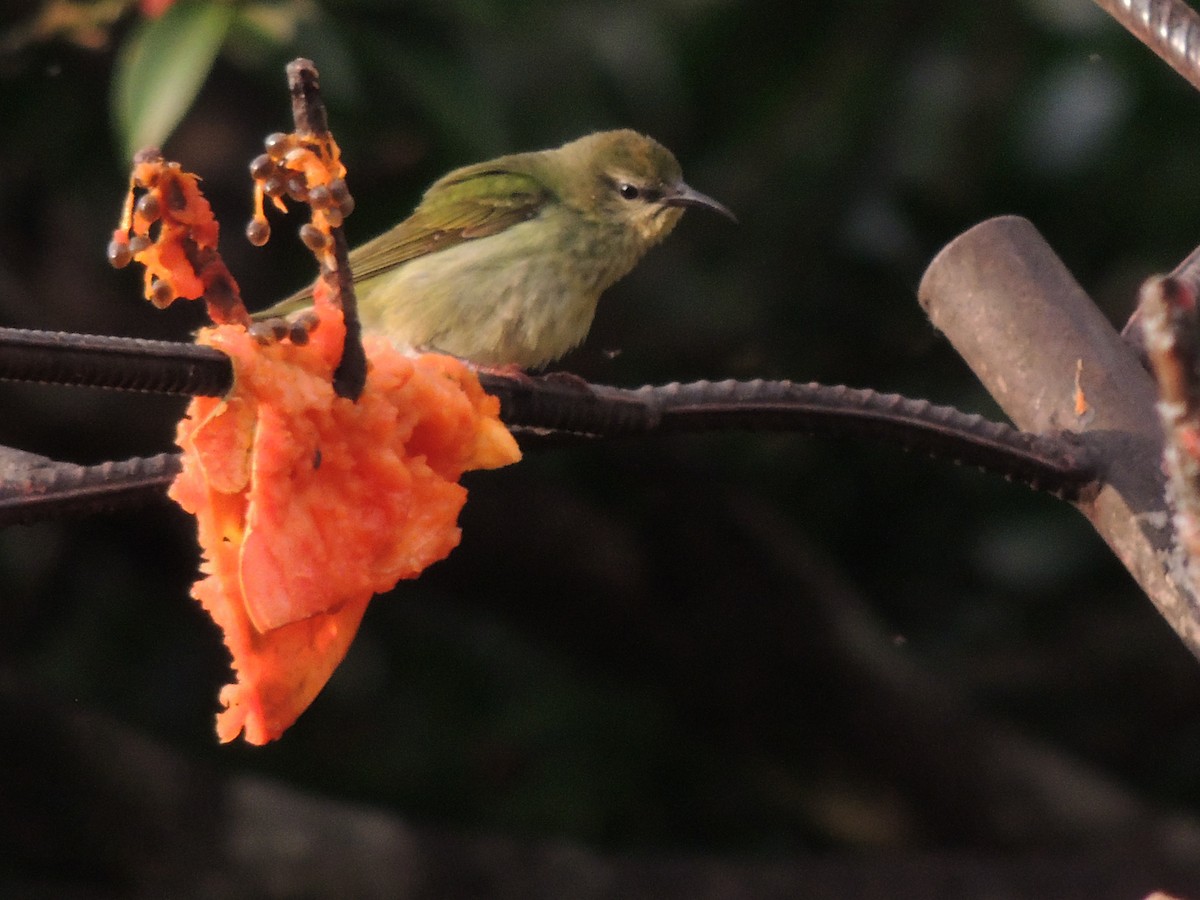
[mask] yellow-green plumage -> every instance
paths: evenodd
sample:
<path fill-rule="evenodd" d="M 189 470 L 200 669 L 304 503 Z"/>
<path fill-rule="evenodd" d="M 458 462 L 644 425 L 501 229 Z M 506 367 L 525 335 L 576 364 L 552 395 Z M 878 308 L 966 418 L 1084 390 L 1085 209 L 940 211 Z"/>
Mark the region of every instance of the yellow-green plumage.
<path fill-rule="evenodd" d="M 449 353 L 481 365 L 538 368 L 566 353 L 586 337 L 601 293 L 633 268 L 643 255 L 675 227 L 685 206 L 702 206 L 730 215 L 722 205 L 685 185 L 676 159 L 664 146 L 631 130 L 591 134 L 553 150 L 512 155 L 455 170 L 431 185 L 411 217 L 349 254 L 363 328 L 388 335 L 396 344 Z M 287 315 L 311 304 L 311 292 L 302 292 L 258 315 L 262 317 Z"/>

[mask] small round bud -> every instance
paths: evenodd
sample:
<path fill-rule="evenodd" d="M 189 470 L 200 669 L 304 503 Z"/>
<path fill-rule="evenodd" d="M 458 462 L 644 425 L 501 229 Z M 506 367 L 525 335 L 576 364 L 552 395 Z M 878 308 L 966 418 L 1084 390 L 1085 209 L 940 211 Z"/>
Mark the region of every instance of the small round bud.
<path fill-rule="evenodd" d="M 348 187 L 344 179 L 339 177 L 331 179 L 328 185 L 330 191 L 335 201 L 341 202 L 350 196 Z"/>
<path fill-rule="evenodd" d="M 307 201 L 308 189 L 306 179 L 301 175 L 293 175 L 288 177 L 285 183 L 285 188 L 289 196 L 293 199 L 302 202 Z"/>
<path fill-rule="evenodd" d="M 288 134 L 277 132 L 268 135 L 264 140 L 264 146 L 267 152 L 273 159 L 280 159 L 286 151 L 291 142 Z"/>
<path fill-rule="evenodd" d="M 255 217 L 247 224 L 245 232 L 248 241 L 254 246 L 260 247 L 265 245 L 268 241 L 270 237 L 270 227 L 265 217 Z"/>
<path fill-rule="evenodd" d="M 272 336 L 275 341 L 281 341 L 288 336 L 291 330 L 291 325 L 284 317 L 274 317 L 266 321 Z"/>
<path fill-rule="evenodd" d="M 349 216 L 353 211 L 355 207 L 355 202 L 343 178 L 335 178 L 329 182 L 329 189 L 334 202 L 336 202 L 343 217 Z"/>
<path fill-rule="evenodd" d="M 277 172 L 266 178 L 263 184 L 264 193 L 268 196 L 274 198 L 281 196 L 284 192 L 285 188 L 284 180 Z"/>
<path fill-rule="evenodd" d="M 152 284 L 150 290 L 150 300 L 156 306 L 161 308 L 169 305 L 175 298 L 175 292 L 173 287 L 168 281 L 161 279 L 155 279 Z"/>
<path fill-rule="evenodd" d="M 275 168 L 275 164 L 268 154 L 262 154 L 254 158 L 250 164 L 249 169 L 252 178 L 259 180 L 266 178 Z"/>
<path fill-rule="evenodd" d="M 151 242 L 149 238 L 143 235 L 134 235 L 129 242 L 129 246 L 131 253 L 135 256 L 147 249 L 151 246 Z"/>
<path fill-rule="evenodd" d="M 332 205 L 333 200 L 331 192 L 327 186 L 318 184 L 310 189 L 308 193 L 308 201 L 311 206 L 315 208 L 323 208 Z"/>
<path fill-rule="evenodd" d="M 126 267 L 133 260 L 133 254 L 130 248 L 128 240 L 114 239 L 109 244 L 107 248 L 107 257 L 109 262 L 112 267 L 119 269 Z"/>
<path fill-rule="evenodd" d="M 290 168 L 299 169 L 301 161 L 310 153 L 302 147 L 294 147 L 286 152 L 283 157 L 283 162 L 285 166 Z"/>
<path fill-rule="evenodd" d="M 292 322 L 293 329 L 298 328 L 303 328 L 306 332 L 310 334 L 316 330 L 320 323 L 320 319 L 315 310 L 309 309 L 295 316 Z"/>
<path fill-rule="evenodd" d="M 268 322 L 254 322 L 248 327 L 247 331 L 251 338 L 261 345 L 265 346 L 273 342 L 273 329 Z"/>
<path fill-rule="evenodd" d="M 305 223 L 299 230 L 299 235 L 301 240 L 310 251 L 318 252 L 325 248 L 329 242 L 329 236 L 316 226 L 310 223 Z"/>
<path fill-rule="evenodd" d="M 157 221 L 161 215 L 161 205 L 156 194 L 149 192 L 142 195 L 138 200 L 135 206 L 135 211 L 138 216 L 151 223 Z"/>
<path fill-rule="evenodd" d="M 331 208 L 325 211 L 326 219 L 330 227 L 336 228 L 341 226 L 343 222 L 343 216 L 339 208 Z"/>
<path fill-rule="evenodd" d="M 302 346 L 307 344 L 309 340 L 309 330 L 301 324 L 297 322 L 292 324 L 288 332 L 288 336 L 291 342 L 296 345 Z"/>

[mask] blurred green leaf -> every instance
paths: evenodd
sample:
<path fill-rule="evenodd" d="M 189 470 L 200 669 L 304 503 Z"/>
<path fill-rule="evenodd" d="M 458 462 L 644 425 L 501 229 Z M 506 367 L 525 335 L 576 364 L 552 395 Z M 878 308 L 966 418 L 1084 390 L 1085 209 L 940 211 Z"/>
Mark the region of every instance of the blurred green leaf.
<path fill-rule="evenodd" d="M 181 0 L 158 19 L 144 19 L 135 29 L 122 48 L 116 66 L 112 98 L 113 113 L 120 141 L 127 159 L 143 147 L 161 145 L 187 111 L 212 67 L 234 17 L 234 8 L 230 3 Z"/>

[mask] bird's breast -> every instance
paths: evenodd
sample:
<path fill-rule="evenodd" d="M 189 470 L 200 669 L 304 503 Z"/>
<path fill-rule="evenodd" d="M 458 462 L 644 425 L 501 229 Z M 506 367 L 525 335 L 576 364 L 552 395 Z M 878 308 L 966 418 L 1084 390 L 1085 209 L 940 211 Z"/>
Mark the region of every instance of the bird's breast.
<path fill-rule="evenodd" d="M 447 352 L 484 365 L 538 368 L 566 353 L 586 337 L 601 292 L 626 273 L 635 262 L 617 235 L 551 215 L 525 221 L 498 233 L 417 258 L 360 285 L 364 327 L 388 334 L 394 341 L 416 347 Z"/>

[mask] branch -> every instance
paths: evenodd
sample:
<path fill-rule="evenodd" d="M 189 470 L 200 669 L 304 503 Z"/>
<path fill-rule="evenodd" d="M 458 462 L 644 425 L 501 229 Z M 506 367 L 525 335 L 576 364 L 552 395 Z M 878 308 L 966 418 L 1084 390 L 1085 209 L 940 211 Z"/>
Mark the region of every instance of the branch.
<path fill-rule="evenodd" d="M 1031 223 L 1019 217 L 1002 217 L 983 222 L 952 241 L 931 263 L 918 289 L 921 305 L 1017 426 L 1028 431 L 1079 430 L 1082 443 L 1097 462 L 1103 486 L 1095 496 L 1076 503 L 1191 651 L 1200 658 L 1200 602 L 1169 563 L 1173 548 L 1161 463 L 1163 438 L 1155 412 L 1156 388 L 1134 353 L 1086 295 Z M 1088 409 L 1077 406 L 1077 378 Z"/>
<path fill-rule="evenodd" d="M 1095 469 L 1087 450 L 1070 435 L 1034 435 L 944 406 L 870 390 L 783 381 L 729 381 L 649 386 L 634 390 L 595 385 L 559 375 L 510 377 L 480 372 L 482 387 L 501 400 L 501 418 L 511 427 L 556 441 L 715 430 L 782 431 L 874 437 L 937 458 L 972 466 L 1071 500 L 1095 491 Z M 212 348 L 188 344 L 0 328 L 0 379 L 5 379 L 172 394 L 220 396 L 232 385 L 232 370 L 228 358 Z M 7 467 L 0 479 L 0 526 L 68 514 L 79 514 L 136 501 L 168 485 L 179 467 L 162 456 L 85 467 L 41 459 Z"/>
<path fill-rule="evenodd" d="M 338 396 L 357 401 L 365 386 L 367 374 L 367 362 L 362 342 L 362 333 L 350 264 L 348 260 L 349 250 L 343 226 L 339 224 L 331 226 L 332 248 L 335 265 L 331 282 L 342 311 L 346 331 L 342 356 L 333 376 L 333 387 Z M 309 59 L 299 58 L 287 64 L 286 70 L 295 128 L 298 135 L 326 145 L 331 141 L 326 110 L 320 96 L 318 71 Z"/>

